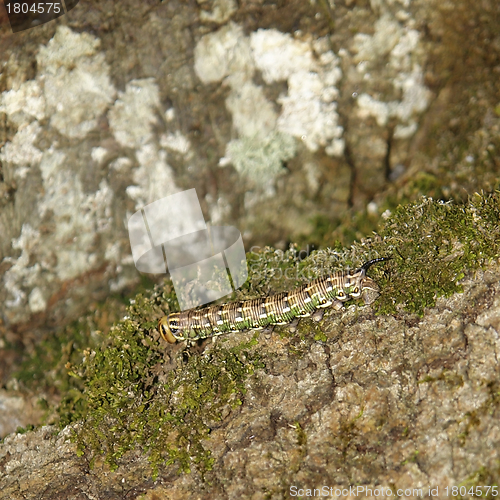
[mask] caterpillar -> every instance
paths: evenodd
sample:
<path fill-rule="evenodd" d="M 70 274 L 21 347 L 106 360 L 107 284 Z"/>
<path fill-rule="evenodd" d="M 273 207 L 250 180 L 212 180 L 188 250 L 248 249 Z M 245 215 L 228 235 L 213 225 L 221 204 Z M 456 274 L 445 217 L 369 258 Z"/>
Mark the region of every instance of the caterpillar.
<path fill-rule="evenodd" d="M 297 321 L 298 318 L 312 316 L 317 321 L 321 320 L 325 308 L 330 307 L 340 310 L 346 300 L 362 298 L 365 304 L 372 304 L 379 295 L 379 287 L 366 273 L 370 266 L 379 262 L 388 260 L 392 257 L 383 257 L 368 261 L 355 271 L 341 271 L 328 276 L 319 278 L 290 292 L 284 292 L 262 298 L 248 300 L 172 313 L 159 319 L 158 328 L 162 337 L 169 343 L 186 340 L 196 340 L 248 329 L 262 329 L 271 325 L 281 325 Z"/>

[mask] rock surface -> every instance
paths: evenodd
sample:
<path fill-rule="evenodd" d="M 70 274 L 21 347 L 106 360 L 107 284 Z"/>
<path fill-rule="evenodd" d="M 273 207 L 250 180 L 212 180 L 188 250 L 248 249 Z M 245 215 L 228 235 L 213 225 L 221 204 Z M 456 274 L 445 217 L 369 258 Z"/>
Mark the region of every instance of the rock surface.
<path fill-rule="evenodd" d="M 360 239 L 400 203 L 425 195 L 444 200 L 498 187 L 500 167 L 499 46 L 500 4 L 496 1 L 380 0 L 368 2 L 241 1 L 82 1 L 66 17 L 12 36 L 0 7 L 0 373 L 1 437 L 21 426 L 39 422 L 38 397 L 53 397 L 58 390 L 24 396 L 13 376 L 23 356 L 30 357 L 50 337 L 66 351 L 60 366 L 71 365 L 74 340 L 62 341 L 54 333 L 108 295 L 138 282 L 125 225 L 131 214 L 153 200 L 195 186 L 206 218 L 213 224 L 236 224 L 250 244 L 272 243 L 284 249 L 289 240 L 333 246 L 338 238 Z M 176 466 L 165 466 L 153 482 L 146 454 L 140 448 L 121 457 L 114 473 L 99 459 L 91 470 L 88 456 L 77 457 L 75 446 L 67 442 L 71 427 L 59 435 L 53 427 L 7 436 L 0 446 L 0 498 L 285 498 L 314 495 L 314 488 L 335 487 L 383 487 L 384 496 L 430 496 L 428 488 L 439 488 L 439 497 L 447 497 L 445 486 L 489 486 L 500 483 L 499 438 L 499 269 L 496 265 L 464 280 L 464 294 L 441 300 L 421 318 L 401 312 L 396 317 L 374 317 L 372 309 L 354 307 L 341 314 L 330 313 L 319 325 L 306 320 L 295 335 L 283 328 L 259 336 L 258 350 L 265 365 L 246 380 L 246 393 L 239 408 L 227 408 L 221 422 L 214 422 L 204 446 L 212 451 L 213 471 L 179 475 Z M 252 332 L 220 339 L 229 347 L 251 338 Z M 171 366 L 182 347 L 171 350 Z M 452 240 L 436 248 L 445 254 Z M 98 338 L 102 325 L 89 327 Z"/>
<path fill-rule="evenodd" d="M 207 220 L 214 224 L 235 224 L 249 245 L 271 244 L 285 249 L 288 241 L 332 245 L 336 238 L 358 239 L 371 231 L 382 211 L 422 194 L 456 200 L 476 191 L 494 189 L 498 176 L 499 96 L 498 1 L 488 0 L 482 2 L 429 0 L 330 3 L 289 0 L 281 3 L 216 1 L 212 2 L 110 2 L 81 2 L 67 16 L 12 36 L 6 23 L 0 26 L 0 159 L 2 163 L 0 199 L 1 318 L 19 342 L 31 342 L 22 333 L 59 324 L 84 312 L 90 303 L 139 280 L 131 257 L 126 222 L 134 212 L 161 197 L 195 187 Z M 358 214 L 354 227 L 330 236 L 343 219 L 352 224 L 351 210 Z"/>

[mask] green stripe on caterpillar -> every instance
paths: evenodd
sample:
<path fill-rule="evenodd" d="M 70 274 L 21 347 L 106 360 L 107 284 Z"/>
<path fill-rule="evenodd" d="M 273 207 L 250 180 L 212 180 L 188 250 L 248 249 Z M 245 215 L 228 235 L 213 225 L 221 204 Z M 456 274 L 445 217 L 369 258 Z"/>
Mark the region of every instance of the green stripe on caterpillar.
<path fill-rule="evenodd" d="M 186 340 L 195 340 L 248 329 L 261 329 L 271 325 L 281 325 L 291 323 L 301 317 L 313 316 L 316 321 L 321 319 L 325 308 L 332 307 L 338 310 L 342 308 L 345 300 L 362 298 L 365 304 L 371 304 L 379 296 L 379 287 L 366 273 L 371 265 L 387 260 L 391 257 L 382 257 L 367 262 L 355 271 L 341 271 L 328 276 L 319 278 L 290 292 L 284 292 L 262 298 L 236 302 L 173 313 L 159 320 L 158 328 L 164 340 L 170 343 Z"/>

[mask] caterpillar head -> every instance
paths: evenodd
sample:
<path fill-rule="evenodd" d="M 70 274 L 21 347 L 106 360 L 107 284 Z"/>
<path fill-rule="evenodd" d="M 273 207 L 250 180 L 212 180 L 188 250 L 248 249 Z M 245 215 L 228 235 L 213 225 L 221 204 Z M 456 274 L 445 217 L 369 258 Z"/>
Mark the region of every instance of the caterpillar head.
<path fill-rule="evenodd" d="M 377 299 L 380 294 L 380 289 L 373 279 L 365 276 L 362 280 L 361 288 L 361 292 L 360 294 L 362 299 L 364 303 L 368 305 L 373 303 Z"/>
<path fill-rule="evenodd" d="M 160 319 L 158 325 L 158 329 L 163 339 L 169 343 L 174 344 L 178 340 L 183 340 L 176 335 L 179 330 L 178 314 L 175 313 L 168 316 L 165 316 Z"/>
<path fill-rule="evenodd" d="M 370 304 L 375 301 L 379 294 L 379 287 L 373 280 L 365 275 L 365 271 L 361 270 L 353 275 L 348 275 L 345 280 L 342 286 L 337 293 L 336 298 L 339 301 L 343 302 L 352 299 L 357 299 L 362 298 L 365 304 Z"/>
<path fill-rule="evenodd" d="M 370 266 L 378 262 L 389 260 L 392 257 L 383 257 L 366 262 L 361 268 L 360 268 L 351 275 L 347 275 L 342 288 L 337 295 L 337 299 L 343 302 L 344 301 L 350 298 L 357 299 L 362 298 L 364 303 L 368 305 L 374 302 L 380 294 L 380 289 L 373 279 L 367 276 L 366 273 Z"/>

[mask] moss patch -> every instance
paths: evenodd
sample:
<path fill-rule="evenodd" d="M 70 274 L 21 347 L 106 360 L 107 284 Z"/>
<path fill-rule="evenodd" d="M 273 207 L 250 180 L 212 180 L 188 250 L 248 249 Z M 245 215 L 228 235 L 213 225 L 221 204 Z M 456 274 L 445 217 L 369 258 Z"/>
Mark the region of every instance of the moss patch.
<path fill-rule="evenodd" d="M 459 484 L 457 489 L 451 490 L 450 493 L 456 498 L 460 499 L 465 498 L 469 498 L 473 496 L 480 496 L 483 498 L 492 500 L 498 498 L 499 492 L 500 490 L 497 479 L 500 474 L 500 464 L 497 470 L 492 471 L 485 467 L 481 467 L 473 474 Z"/>
<path fill-rule="evenodd" d="M 92 450 L 93 460 L 99 452 L 105 454 L 105 459 L 112 469 L 116 468 L 119 458 L 139 444 L 148 452 L 154 476 L 158 474 L 159 465 L 176 463 L 180 471 L 189 472 L 194 462 L 202 473 L 212 468 L 212 458 L 201 442 L 209 436 L 211 424 L 222 419 L 222 414 L 240 405 L 245 391 L 244 384 L 245 378 L 256 368 L 261 366 L 257 354 L 251 354 L 249 350 L 256 341 L 229 349 L 217 346 L 200 355 L 191 355 L 175 369 L 164 375 L 162 349 L 157 342 L 153 343 L 147 333 L 130 319 L 120 324 L 121 334 L 112 337 L 106 348 L 91 354 L 83 375 L 88 382 L 85 393 L 89 411 L 85 420 L 75 436 L 80 454 L 86 449 Z"/>
<path fill-rule="evenodd" d="M 400 207 L 394 212 L 380 232 L 380 237 L 373 240 L 373 248 L 379 251 L 393 256 L 391 276 L 382 279 L 383 295 L 377 305 L 378 313 L 391 314 L 396 313 L 398 304 L 407 311 L 423 315 L 424 309 L 435 305 L 437 297 L 443 296 L 447 297 L 462 290 L 459 282 L 467 271 L 484 267 L 489 261 L 498 259 L 500 254 L 500 191 L 490 195 L 475 195 L 465 204 L 442 203 L 424 197 L 420 202 Z"/>
<path fill-rule="evenodd" d="M 200 354 L 178 351 L 174 359 L 170 359 L 155 329 L 157 319 L 163 310 L 173 310 L 175 300 L 169 285 L 156 288 L 148 298 L 139 294 L 128 309 L 128 316 L 116 325 L 99 349 L 85 349 L 82 364 L 72 367 L 73 376 L 78 377 L 84 387 L 77 400 L 83 403 L 85 416 L 74 433 L 80 455 L 88 450 L 92 464 L 101 454 L 112 470 L 117 467 L 119 459 L 128 451 L 140 445 L 148 453 L 154 475 L 158 474 L 159 465 L 176 463 L 180 471 L 189 472 L 194 463 L 202 473 L 211 469 L 212 461 L 209 451 L 204 448 L 202 441 L 207 438 L 212 424 L 222 418 L 223 414 L 240 405 L 245 392 L 244 383 L 246 377 L 262 364 L 257 353 L 250 349 L 257 344 L 256 339 L 228 349 L 218 345 Z M 70 423 L 72 416 L 67 410 L 70 406 L 67 402 L 60 410 L 62 424 Z"/>

